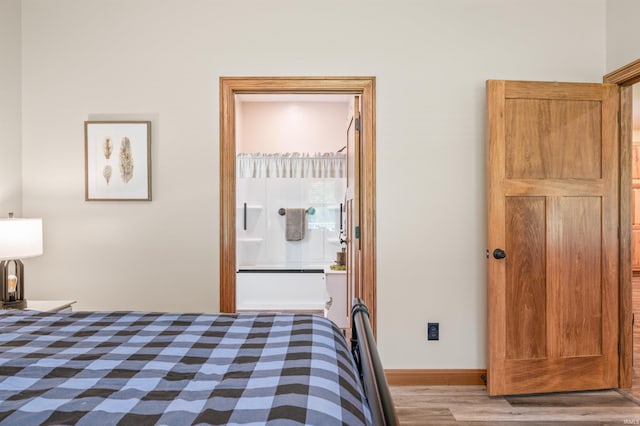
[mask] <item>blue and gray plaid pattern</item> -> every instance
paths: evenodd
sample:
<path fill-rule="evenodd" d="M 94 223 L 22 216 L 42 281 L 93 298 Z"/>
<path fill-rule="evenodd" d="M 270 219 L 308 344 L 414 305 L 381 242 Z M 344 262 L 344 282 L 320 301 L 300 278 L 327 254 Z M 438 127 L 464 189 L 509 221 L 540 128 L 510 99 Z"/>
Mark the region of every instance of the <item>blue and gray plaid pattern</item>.
<path fill-rule="evenodd" d="M 0 423 L 14 425 L 62 424 L 95 425 L 145 425 L 149 424 L 182 425 L 198 424 L 287 425 L 309 424 L 322 425 L 358 425 L 371 423 L 369 410 L 345 339 L 331 321 L 317 316 L 297 314 L 182 314 L 127 312 L 88 312 L 42 313 L 12 311 L 0 314 Z"/>

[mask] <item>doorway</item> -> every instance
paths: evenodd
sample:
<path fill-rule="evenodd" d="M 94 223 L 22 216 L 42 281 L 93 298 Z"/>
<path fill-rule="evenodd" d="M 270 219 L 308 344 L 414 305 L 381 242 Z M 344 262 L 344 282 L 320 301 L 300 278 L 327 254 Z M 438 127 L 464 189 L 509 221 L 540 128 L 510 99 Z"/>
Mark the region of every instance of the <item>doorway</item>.
<path fill-rule="evenodd" d="M 620 260 L 619 275 L 620 279 L 619 294 L 619 389 L 632 389 L 633 379 L 633 347 L 632 260 L 632 221 L 632 130 L 633 126 L 632 109 L 633 99 L 632 86 L 640 81 L 640 58 L 604 76 L 603 82 L 617 84 L 620 88 L 620 213 L 620 223 L 626 225 L 620 227 L 619 238 L 619 256 Z"/>
<path fill-rule="evenodd" d="M 632 297 L 631 295 L 633 317 L 640 316 L 640 84 L 636 83 L 631 88 L 633 101 L 632 102 L 632 121 L 631 159 L 632 163 L 631 167 L 632 207 L 632 219 L 631 223 L 632 231 Z M 633 322 L 633 371 L 632 386 L 629 392 L 635 398 L 640 400 L 640 323 Z"/>
<path fill-rule="evenodd" d="M 221 206 L 220 245 L 220 312 L 237 312 L 236 299 L 236 184 L 236 95 L 245 94 L 349 94 L 362 96 L 362 141 L 359 153 L 360 169 L 360 206 L 359 245 L 361 293 L 355 296 L 360 297 L 369 308 L 372 325 L 375 333 L 376 326 L 375 190 L 375 77 L 220 77 L 220 202 Z"/>
<path fill-rule="evenodd" d="M 347 314 L 346 272 L 337 266 L 338 253 L 343 260 L 344 241 L 347 157 L 346 138 L 349 108 L 354 96 L 341 94 L 240 94 L 236 96 L 236 255 L 236 308 L 238 312 L 251 311 L 312 313 L 330 318 L 342 329 L 348 329 Z"/>

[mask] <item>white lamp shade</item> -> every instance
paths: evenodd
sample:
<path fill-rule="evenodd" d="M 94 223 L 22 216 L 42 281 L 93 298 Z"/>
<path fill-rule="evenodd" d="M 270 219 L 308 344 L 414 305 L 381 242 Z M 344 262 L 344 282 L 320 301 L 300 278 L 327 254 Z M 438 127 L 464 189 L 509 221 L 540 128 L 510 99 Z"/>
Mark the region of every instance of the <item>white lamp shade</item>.
<path fill-rule="evenodd" d="M 19 259 L 38 256 L 43 254 L 43 242 L 42 219 L 9 218 L 7 219 L 0 219 L 0 260 L 15 259 Z"/>

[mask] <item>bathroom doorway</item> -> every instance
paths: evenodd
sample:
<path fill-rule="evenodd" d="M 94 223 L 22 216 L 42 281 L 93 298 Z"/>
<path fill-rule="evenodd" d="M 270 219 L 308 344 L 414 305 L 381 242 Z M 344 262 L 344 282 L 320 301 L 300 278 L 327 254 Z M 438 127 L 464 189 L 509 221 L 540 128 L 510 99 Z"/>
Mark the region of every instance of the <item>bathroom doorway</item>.
<path fill-rule="evenodd" d="M 339 271 L 337 261 L 346 247 L 345 225 L 346 163 L 346 137 L 350 107 L 354 96 L 341 94 L 236 94 L 236 133 L 236 311 L 294 312 L 309 313 L 327 316 L 343 329 L 347 329 L 346 270 Z M 327 288 L 330 281 L 336 281 L 339 288 Z"/>
<path fill-rule="evenodd" d="M 347 235 L 352 235 L 352 239 L 346 243 L 357 248 L 357 255 L 360 260 L 359 267 L 360 290 L 355 296 L 361 298 L 369 308 L 371 320 L 375 333 L 376 317 L 375 230 L 375 77 L 221 77 L 220 82 L 221 112 L 221 177 L 220 181 L 221 207 L 221 240 L 220 311 L 225 312 L 233 312 L 237 311 L 236 296 L 236 227 L 238 216 L 236 193 L 236 156 L 237 130 L 235 126 L 238 112 L 236 96 L 247 94 L 327 94 L 358 95 L 362 108 L 360 124 L 361 143 L 357 155 L 360 166 L 359 181 L 359 203 L 360 211 L 359 220 L 353 223 L 357 229 L 351 230 L 347 229 Z"/>

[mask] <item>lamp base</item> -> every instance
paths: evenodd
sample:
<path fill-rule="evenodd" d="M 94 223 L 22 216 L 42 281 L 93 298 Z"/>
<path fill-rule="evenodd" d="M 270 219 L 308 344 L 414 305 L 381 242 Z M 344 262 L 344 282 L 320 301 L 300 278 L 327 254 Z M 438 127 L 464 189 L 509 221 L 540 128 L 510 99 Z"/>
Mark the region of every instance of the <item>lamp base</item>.
<path fill-rule="evenodd" d="M 3 309 L 25 309 L 27 304 L 25 299 L 24 290 L 24 267 L 22 262 L 18 259 L 12 260 L 4 260 L 0 261 L 0 307 Z M 11 266 L 13 266 L 13 277 L 14 283 L 13 288 L 10 289 L 10 278 L 12 275 L 10 272 Z"/>
<path fill-rule="evenodd" d="M 1 305 L 2 304 L 1 308 L 6 310 L 7 309 L 25 309 L 27 306 L 27 301 L 23 299 L 24 300 L 8 301 L 0 301 Z"/>

